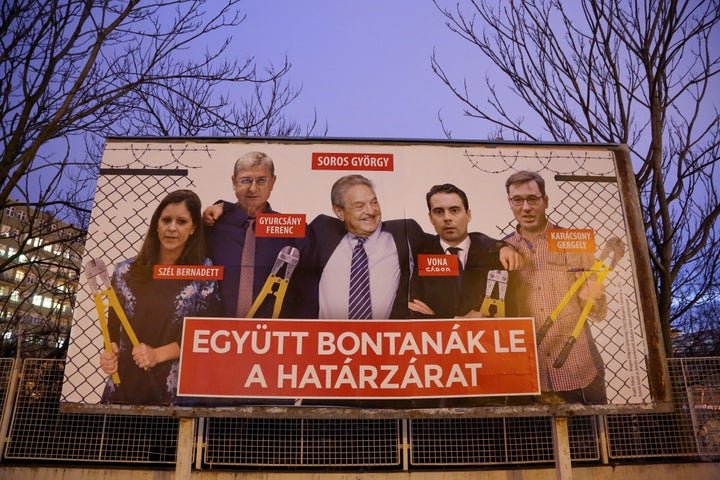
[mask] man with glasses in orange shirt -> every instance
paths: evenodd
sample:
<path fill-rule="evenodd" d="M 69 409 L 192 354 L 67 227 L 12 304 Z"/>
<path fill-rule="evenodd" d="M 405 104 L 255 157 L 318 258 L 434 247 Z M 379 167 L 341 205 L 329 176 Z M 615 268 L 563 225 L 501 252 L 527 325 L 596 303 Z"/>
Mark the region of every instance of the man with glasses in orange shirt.
<path fill-rule="evenodd" d="M 523 268 L 511 273 L 510 283 L 518 289 L 515 296 L 519 303 L 516 307 L 519 316 L 534 316 L 536 329 L 540 329 L 582 272 L 589 269 L 595 263 L 591 253 L 549 252 L 548 229 L 559 227 L 550 223 L 546 214 L 548 203 L 544 180 L 537 172 L 519 171 L 510 176 L 505 183 L 509 204 L 517 223 L 516 231 L 503 240 L 514 247 L 523 256 Z M 581 315 L 582 308 L 588 300 L 594 301 L 588 318 L 594 321 L 603 321 L 607 311 L 604 288 L 593 281 L 588 281 L 560 312 L 538 347 L 541 388 L 542 392 L 555 392 L 561 400 L 569 403 L 602 404 L 607 403 L 603 361 L 596 346 L 587 321 L 565 363 L 557 369 L 554 364 Z"/>

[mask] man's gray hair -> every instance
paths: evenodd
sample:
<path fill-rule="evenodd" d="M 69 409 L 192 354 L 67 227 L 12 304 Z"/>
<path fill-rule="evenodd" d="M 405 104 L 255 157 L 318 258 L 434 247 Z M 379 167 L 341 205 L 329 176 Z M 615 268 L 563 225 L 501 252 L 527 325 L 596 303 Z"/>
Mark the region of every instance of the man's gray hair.
<path fill-rule="evenodd" d="M 372 181 L 361 175 L 354 174 L 350 175 L 347 175 L 340 178 L 333 184 L 331 191 L 331 201 L 332 205 L 343 208 L 345 207 L 344 202 L 346 192 L 350 187 L 358 185 L 365 185 L 374 191 L 374 186 Z"/>
<path fill-rule="evenodd" d="M 255 151 L 251 151 L 243 155 L 236 160 L 234 167 L 233 175 L 237 176 L 240 171 L 243 170 L 260 166 L 261 167 L 265 167 L 269 169 L 271 176 L 274 176 L 274 164 L 272 158 L 263 152 Z"/>

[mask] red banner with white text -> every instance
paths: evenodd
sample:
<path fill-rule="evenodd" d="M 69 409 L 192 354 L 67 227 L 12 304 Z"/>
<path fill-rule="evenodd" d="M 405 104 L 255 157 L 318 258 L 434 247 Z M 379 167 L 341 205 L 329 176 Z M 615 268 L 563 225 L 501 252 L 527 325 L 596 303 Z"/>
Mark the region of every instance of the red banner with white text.
<path fill-rule="evenodd" d="M 183 333 L 178 394 L 182 396 L 249 398 L 395 399 L 539 394 L 539 385 L 533 320 L 525 318 L 497 319 L 461 319 L 414 321 L 293 320 L 205 318 L 186 318 Z"/>

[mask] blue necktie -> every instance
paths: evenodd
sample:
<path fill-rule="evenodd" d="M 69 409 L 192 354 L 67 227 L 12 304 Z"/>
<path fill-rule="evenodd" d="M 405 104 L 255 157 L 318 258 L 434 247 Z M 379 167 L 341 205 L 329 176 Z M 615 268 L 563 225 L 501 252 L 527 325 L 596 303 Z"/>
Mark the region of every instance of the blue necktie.
<path fill-rule="evenodd" d="M 372 319 L 372 313 L 370 291 L 370 279 L 367 255 L 364 248 L 364 242 L 368 239 L 363 237 L 353 237 L 357 242 L 352 253 L 350 278 L 349 301 L 349 319 Z"/>

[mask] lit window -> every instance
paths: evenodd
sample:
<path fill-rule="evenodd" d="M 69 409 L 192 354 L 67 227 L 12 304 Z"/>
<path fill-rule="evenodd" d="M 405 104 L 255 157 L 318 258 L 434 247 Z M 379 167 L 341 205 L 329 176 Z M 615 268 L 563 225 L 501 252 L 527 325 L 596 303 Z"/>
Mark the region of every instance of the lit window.
<path fill-rule="evenodd" d="M 34 295 L 32 300 L 32 304 L 36 306 L 41 306 L 43 301 L 43 297 L 40 295 Z"/>
<path fill-rule="evenodd" d="M 50 297 L 44 297 L 43 299 L 42 306 L 46 308 L 51 308 L 52 306 L 52 298 Z"/>
<path fill-rule="evenodd" d="M 11 293 L 10 300 L 14 302 L 19 302 L 20 300 L 19 295 L 19 291 L 15 290 Z"/>

